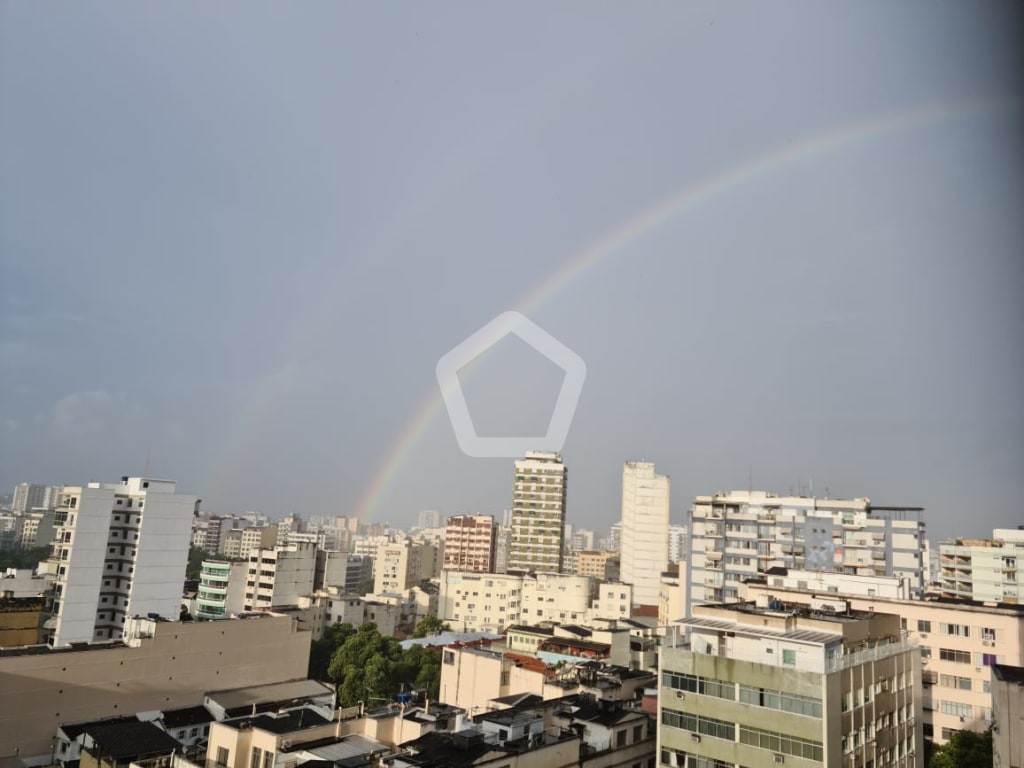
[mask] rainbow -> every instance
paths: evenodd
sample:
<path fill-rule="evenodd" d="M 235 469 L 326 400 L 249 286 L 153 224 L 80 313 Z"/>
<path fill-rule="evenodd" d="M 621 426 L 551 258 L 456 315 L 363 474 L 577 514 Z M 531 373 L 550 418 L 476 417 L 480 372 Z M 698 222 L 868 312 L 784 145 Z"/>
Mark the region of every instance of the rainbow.
<path fill-rule="evenodd" d="M 565 262 L 511 308 L 527 314 L 539 307 L 585 272 L 667 222 L 698 205 L 797 162 L 845 149 L 878 137 L 995 109 L 1007 103 L 993 100 L 974 100 L 922 106 L 843 126 L 770 151 L 689 185 L 624 222 Z M 366 487 L 356 507 L 356 513 L 360 520 L 371 519 L 391 483 L 424 433 L 444 409 L 440 390 L 432 389 L 421 401 Z"/>

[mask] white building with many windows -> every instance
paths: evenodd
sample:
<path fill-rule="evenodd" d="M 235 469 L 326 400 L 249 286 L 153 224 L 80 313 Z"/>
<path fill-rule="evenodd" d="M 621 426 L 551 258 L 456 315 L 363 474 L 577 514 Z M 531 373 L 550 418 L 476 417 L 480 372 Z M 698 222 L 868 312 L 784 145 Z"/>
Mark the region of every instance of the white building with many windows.
<path fill-rule="evenodd" d="M 922 507 L 878 507 L 866 499 L 841 500 L 806 497 L 782 497 L 762 491 L 736 491 L 697 498 L 691 507 L 686 568 L 687 608 L 705 602 L 728 602 L 737 600 L 741 581 L 758 577 L 774 567 L 863 575 L 907 577 L 914 595 L 921 596 L 927 576 L 928 560 Z"/>
<path fill-rule="evenodd" d="M 992 539 L 957 539 L 939 544 L 939 575 L 941 595 L 948 598 L 1016 604 L 1024 597 L 1024 528 L 994 530 Z"/>
<path fill-rule="evenodd" d="M 153 616 L 171 620 L 178 619 L 191 535 L 191 523 L 199 502 L 195 496 L 177 493 L 174 481 L 125 476 L 120 483 L 98 483 L 64 488 L 55 520 L 55 533 L 50 566 L 55 578 L 53 593 L 48 609 L 51 615 L 44 625 L 45 642 L 54 647 L 121 637 L 127 618 Z"/>
<path fill-rule="evenodd" d="M 527 452 L 526 458 L 515 461 L 514 489 L 510 541 L 507 570 L 530 572 L 562 572 L 562 565 L 566 504 L 567 470 L 560 454 L 545 452 Z"/>

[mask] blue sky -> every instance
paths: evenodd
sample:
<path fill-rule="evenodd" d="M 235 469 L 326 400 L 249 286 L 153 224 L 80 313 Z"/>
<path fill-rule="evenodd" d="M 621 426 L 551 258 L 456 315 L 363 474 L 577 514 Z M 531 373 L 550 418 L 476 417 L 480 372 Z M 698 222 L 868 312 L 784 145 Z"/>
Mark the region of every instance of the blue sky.
<path fill-rule="evenodd" d="M 174 478 L 212 511 L 352 515 L 408 526 L 421 508 L 497 514 L 511 502 L 511 461 L 465 457 L 440 409 L 398 450 L 425 405 L 438 398 L 433 366 L 442 355 L 502 311 L 518 308 L 584 358 L 589 375 L 563 453 L 570 468 L 569 523 L 605 529 L 618 515 L 622 461 L 645 457 L 673 478 L 673 520 L 682 522 L 693 495 L 748 486 L 869 497 L 878 504 L 925 505 L 934 536 L 981 535 L 1022 520 L 1024 211 L 1021 13 L 1013 3 L 583 4 L 174 4 L 5 2 L 0 14 L 0 488 L 25 480 L 71 484 L 143 472 Z M 559 378 L 548 365 L 509 343 L 494 349 L 464 381 L 481 429 L 529 432 L 542 423 Z M 693 200 L 620 242 L 537 303 L 552 277 L 673 197 Z"/>

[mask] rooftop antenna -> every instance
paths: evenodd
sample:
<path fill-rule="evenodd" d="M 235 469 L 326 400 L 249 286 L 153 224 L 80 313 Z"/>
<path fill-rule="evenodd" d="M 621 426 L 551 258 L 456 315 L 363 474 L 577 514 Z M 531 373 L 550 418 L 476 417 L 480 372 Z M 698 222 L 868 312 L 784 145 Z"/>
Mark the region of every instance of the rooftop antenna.
<path fill-rule="evenodd" d="M 149 474 L 150 464 L 150 447 L 147 447 L 147 456 L 143 476 L 144 477 L 148 478 Z"/>

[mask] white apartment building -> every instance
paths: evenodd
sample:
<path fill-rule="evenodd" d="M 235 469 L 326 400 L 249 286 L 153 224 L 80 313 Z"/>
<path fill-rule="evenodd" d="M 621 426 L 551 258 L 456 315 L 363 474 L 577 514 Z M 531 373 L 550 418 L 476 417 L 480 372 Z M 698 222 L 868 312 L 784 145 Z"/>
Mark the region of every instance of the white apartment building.
<path fill-rule="evenodd" d="M 49 546 L 54 537 L 56 514 L 54 510 L 41 510 L 37 509 L 26 513 L 20 517 L 21 526 L 18 538 L 18 545 L 22 548 L 26 549 L 38 547 Z"/>
<path fill-rule="evenodd" d="M 670 564 L 679 563 L 685 560 L 687 549 L 687 537 L 688 533 L 686 525 L 675 524 L 669 526 L 668 537 L 668 558 Z"/>
<path fill-rule="evenodd" d="M 599 584 L 590 577 L 568 574 L 541 573 L 537 574 L 481 574 L 446 570 L 441 572 L 438 605 L 438 617 L 447 622 L 457 631 L 470 632 L 501 632 L 505 627 L 520 623 L 532 624 L 547 621 L 562 623 L 585 621 L 588 616 L 591 603 L 596 596 Z"/>
<path fill-rule="evenodd" d="M 190 538 L 191 521 L 199 502 L 195 496 L 178 494 L 173 481 L 125 476 L 119 484 L 90 483 L 86 486 L 65 487 L 55 521 L 55 536 L 51 557 L 51 569 L 55 577 L 49 618 L 44 625 L 45 642 L 56 648 L 72 643 L 120 638 L 127 618 L 152 615 L 174 620 L 178 618 Z"/>
<path fill-rule="evenodd" d="M 372 558 L 352 554 L 342 551 L 318 549 L 316 556 L 316 569 L 314 583 L 314 588 L 318 590 L 332 587 L 352 591 L 357 590 L 362 584 L 373 579 L 373 563 Z"/>
<path fill-rule="evenodd" d="M 239 559 L 248 559 L 255 550 L 273 548 L 278 542 L 278 530 L 272 526 L 248 526 L 240 529 L 238 554 L 233 556 Z"/>
<path fill-rule="evenodd" d="M 926 540 L 921 507 L 878 507 L 866 499 L 839 500 L 804 497 L 782 497 L 763 491 L 735 491 L 697 497 L 690 511 L 687 563 L 687 609 L 703 602 L 728 602 L 737 600 L 740 581 L 757 577 L 774 567 L 840 572 L 849 574 L 909 577 L 915 596 L 923 593 L 927 571 Z"/>
<path fill-rule="evenodd" d="M 955 731 L 968 729 L 980 732 L 987 730 L 993 719 L 990 671 L 994 664 L 1021 665 L 1024 661 L 1024 605 L 988 605 L 958 601 L 908 599 L 884 596 L 876 580 L 868 577 L 860 589 L 850 584 L 856 577 L 822 574 L 822 580 L 806 580 L 807 587 L 775 584 L 776 576 L 768 576 L 768 583 L 747 582 L 742 593 L 748 599 L 778 599 L 790 604 L 810 605 L 815 600 L 843 599 L 853 610 L 899 614 L 901 626 L 919 647 L 924 690 L 922 700 L 924 737 L 940 744 L 946 742 Z M 846 593 L 837 592 L 840 577 Z"/>
<path fill-rule="evenodd" d="M 660 653 L 661 686 L 658 697 L 658 749 L 663 766 L 764 766 L 776 764 L 923 768 L 920 667 L 917 648 L 901 633 L 899 616 L 850 611 L 842 601 L 821 602 L 815 610 L 795 608 L 765 599 L 756 603 L 695 606 L 689 619 L 680 622 L 690 641 L 683 643 L 682 632 L 671 632 Z"/>
<path fill-rule="evenodd" d="M 485 573 L 493 572 L 495 564 L 495 536 L 496 530 L 493 516 L 483 515 L 459 515 L 448 517 L 446 526 L 443 550 L 443 568 L 450 570 L 471 571 Z"/>
<path fill-rule="evenodd" d="M 561 573 L 566 506 L 567 470 L 560 454 L 545 452 L 527 452 L 526 458 L 515 461 L 515 472 L 510 545 L 507 568 L 510 571 Z"/>
<path fill-rule="evenodd" d="M 312 593 L 316 564 L 316 547 L 308 544 L 297 544 L 289 546 L 255 550 L 249 555 L 245 600 L 245 610 L 267 609 L 276 606 L 297 605 L 300 597 Z"/>
<path fill-rule="evenodd" d="M 203 620 L 211 620 L 228 618 L 243 611 L 245 607 L 246 591 L 246 583 L 249 571 L 249 563 L 245 561 L 236 561 L 204 560 L 201 565 L 200 582 L 196 603 L 196 618 Z"/>
<path fill-rule="evenodd" d="M 624 464 L 622 481 L 620 577 L 622 581 L 633 585 L 633 601 L 639 605 L 657 605 L 661 574 L 667 567 L 669 560 L 669 515 L 670 481 L 668 476 L 656 474 L 654 463 L 629 461 Z"/>
<path fill-rule="evenodd" d="M 401 592 L 423 581 L 431 579 L 439 572 L 438 563 L 438 548 L 435 544 L 406 539 L 399 541 L 378 545 L 374 559 L 374 593 Z"/>
<path fill-rule="evenodd" d="M 1014 604 L 1019 603 L 1024 595 L 1024 528 L 994 530 L 992 539 L 986 540 L 970 539 L 957 539 L 939 544 L 939 559 L 941 595 L 948 598 Z"/>
<path fill-rule="evenodd" d="M 30 483 L 21 483 L 15 486 L 12 502 L 12 511 L 16 514 L 25 514 L 35 509 L 48 510 L 54 509 L 59 503 L 62 486 L 57 485 L 52 486 Z"/>

